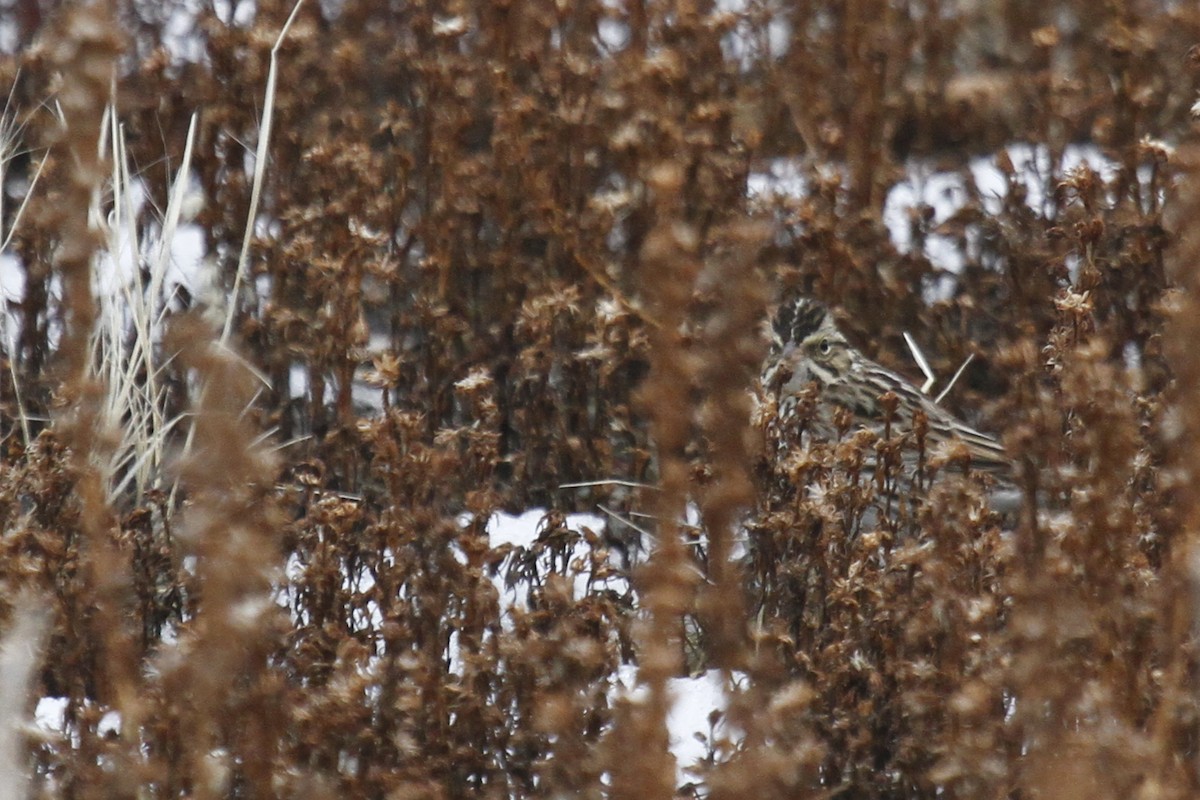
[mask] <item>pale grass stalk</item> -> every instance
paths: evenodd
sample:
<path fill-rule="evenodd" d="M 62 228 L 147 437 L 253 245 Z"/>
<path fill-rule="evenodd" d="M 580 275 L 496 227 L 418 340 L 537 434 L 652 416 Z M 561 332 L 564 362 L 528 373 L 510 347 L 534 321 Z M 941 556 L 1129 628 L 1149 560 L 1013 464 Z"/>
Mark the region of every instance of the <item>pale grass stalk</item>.
<path fill-rule="evenodd" d="M 46 162 L 44 158 L 38 161 L 36 170 L 31 180 L 30 185 L 15 213 L 12 226 L 6 233 L 3 241 L 0 245 L 0 253 L 7 249 L 19 225 L 31 197 L 43 171 Z M 2 180 L 7 163 L 11 156 L 0 156 L 0 180 Z M 0 192 L 0 198 L 4 194 Z"/>
<path fill-rule="evenodd" d="M 4 293 L 0 290 L 0 317 L 3 321 L 5 339 L 4 343 L 9 354 L 8 364 L 13 387 L 18 419 L 25 448 L 29 446 L 31 439 L 28 415 L 25 408 L 16 363 L 16 340 L 10 327 L 7 303 Z M 4 186 L 9 163 L 18 155 L 17 142 L 25 123 L 17 123 L 11 111 L 12 92 L 16 84 L 15 78 L 3 112 L 0 116 L 0 187 Z M 35 190 L 47 160 L 43 158 L 38 160 L 35 172 L 15 212 L 11 226 L 3 235 L 3 240 L 0 244 L 0 255 L 6 251 L 20 223 L 29 201 Z M 0 189 L 0 220 L 3 216 L 4 192 Z"/>
<path fill-rule="evenodd" d="M 921 387 L 921 392 L 927 394 L 934 383 L 936 378 L 931 368 L 913 337 L 905 330 L 903 337 L 910 350 L 910 353 L 920 369 L 926 380 Z"/>
<path fill-rule="evenodd" d="M 226 347 L 231 337 L 237 302 L 248 267 L 249 249 L 254 236 L 256 219 L 269 147 L 277 82 L 278 62 L 278 51 L 305 0 L 297 0 L 271 51 L 267 84 L 264 95 L 264 111 L 256 150 L 250 202 L 245 229 L 232 289 L 230 293 L 224 322 L 219 341 L 221 347 Z M 194 445 L 194 427 L 189 429 L 182 450 L 182 456 L 186 458 Z M 176 479 L 170 493 L 169 504 L 173 507 L 180 484 Z M 260 373 L 256 372 L 267 386 L 269 382 Z"/>
<path fill-rule="evenodd" d="M 559 489 L 588 488 L 606 486 L 615 486 L 627 488 L 632 488 L 658 490 L 659 487 L 649 484 L 619 479 L 600 479 L 602 480 L 565 483 L 559 485 Z"/>
<path fill-rule="evenodd" d="M 920 388 L 922 394 L 928 394 L 936 381 L 936 377 L 916 342 L 909 333 L 903 332 L 903 337 L 910 350 L 911 355 L 926 379 Z M 946 386 L 937 396 L 934 402 L 939 404 L 944 399 L 956 384 L 965 369 L 973 361 L 974 353 L 968 355 L 956 371 Z"/>
<path fill-rule="evenodd" d="M 118 274 L 125 256 L 137 261 L 141 248 L 137 237 L 136 212 L 133 201 L 133 181 L 130 175 L 122 127 L 111 107 L 106 109 L 100 156 L 105 157 L 105 145 L 111 141 L 113 151 L 111 185 L 114 206 L 110 215 L 104 216 L 99 192 L 94 194 L 91 215 L 105 233 L 105 246 L 113 265 L 113 279 L 119 282 L 115 291 L 106 291 L 102 281 L 97 275 L 95 292 L 100 311 L 93 341 L 93 368 L 106 386 L 101 415 L 107 428 L 119 432 L 116 446 L 98 466 L 102 471 L 108 502 L 115 500 L 114 487 L 120 470 L 131 460 L 139 461 L 148 448 L 146 430 L 153 413 L 147 411 L 147 399 L 137 379 L 137 370 L 143 358 L 143 351 L 152 349 L 152 343 L 143 335 L 137 320 L 145 317 L 147 301 L 138 287 L 137 273 L 127 280 Z M 127 328 L 132 335 L 129 354 L 125 354 L 125 337 Z M 124 238 L 127 232 L 130 239 L 127 251 Z"/>
<path fill-rule="evenodd" d="M 956 371 L 946 386 L 937 396 L 933 402 L 940 404 L 957 383 L 957 382 L 966 368 L 974 360 L 974 354 L 970 353 Z"/>
<path fill-rule="evenodd" d="M 110 503 L 133 486 L 138 499 L 159 482 L 168 437 L 182 418 L 165 419 L 166 392 L 158 377 L 167 364 L 155 365 L 155 345 L 161 335 L 161 323 L 167 307 L 163 297 L 166 273 L 170 265 L 170 249 L 181 214 L 194 146 L 197 117 L 193 114 L 182 161 L 176 175 L 158 239 L 153 246 L 154 256 L 147 263 L 150 281 L 144 289 L 136 272 L 129 280 L 121 279 L 117 292 L 97 292 L 103 310 L 94 345 L 96 350 L 95 365 L 109 389 L 105 396 L 104 417 L 109 425 L 120 431 L 119 443 L 106 464 L 99 465 L 103 470 Z M 144 249 L 137 237 L 137 210 L 134 204 L 135 177 L 130 172 L 124 130 L 110 110 L 104 138 L 115 143 L 112 173 L 113 210 L 109 220 L 104 221 L 108 251 L 118 269 L 126 252 L 124 238 L 127 232 L 130 238 L 130 258 L 137 260 Z M 100 216 L 98 197 L 94 215 Z"/>
<path fill-rule="evenodd" d="M 2 188 L 8 164 L 15 155 L 15 145 L 22 126 L 17 125 L 15 120 L 10 112 L 13 94 L 20 74 L 19 69 L 10 88 L 3 113 L 0 117 L 0 188 Z M 3 219 L 5 192 L 0 191 L 0 219 Z"/>
<path fill-rule="evenodd" d="M 238 295 L 248 266 L 250 244 L 254 236 L 256 219 L 269 147 L 277 80 L 278 62 L 278 52 L 304 1 L 297 0 L 271 51 L 267 84 L 264 99 L 264 111 L 256 151 L 249 211 L 233 287 L 220 340 L 221 345 L 227 344 L 231 336 Z"/>
<path fill-rule="evenodd" d="M 28 449 L 31 439 L 31 432 L 29 426 L 29 416 L 24 406 L 16 364 L 15 352 L 16 348 L 16 342 L 8 323 L 8 317 L 2 295 L 0 295 L 0 315 L 3 315 L 5 342 L 9 353 L 8 364 L 14 391 L 14 397 L 17 407 L 17 414 L 22 434 L 23 448 Z"/>
<path fill-rule="evenodd" d="M 8 165 L 16 156 L 30 151 L 17 152 L 17 143 L 27 123 L 16 121 L 12 106 L 13 93 L 20 75 L 20 70 L 18 69 L 6 101 L 4 109 L 0 116 L 0 187 L 4 186 Z M 13 223 L 0 246 L 0 252 L 6 250 L 13 234 L 18 226 L 22 215 L 37 183 L 45 163 L 45 158 L 38 161 L 36 171 L 14 217 Z M 0 220 L 3 216 L 5 193 L 0 190 Z"/>

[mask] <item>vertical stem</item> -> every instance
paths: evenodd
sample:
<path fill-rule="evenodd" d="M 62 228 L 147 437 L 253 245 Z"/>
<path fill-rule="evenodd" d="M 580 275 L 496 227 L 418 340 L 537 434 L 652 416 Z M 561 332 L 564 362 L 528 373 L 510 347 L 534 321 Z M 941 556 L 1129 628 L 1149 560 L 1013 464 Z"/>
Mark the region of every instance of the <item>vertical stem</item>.
<path fill-rule="evenodd" d="M 56 422 L 72 454 L 83 537 L 83 567 L 95 598 L 93 634 L 97 640 L 96 680 L 102 700 L 113 703 L 123 716 L 122 734 L 132 748 L 138 729 L 137 674 L 131 638 L 124 629 L 121 613 L 130 588 L 128 569 L 116 544 L 116 520 L 107 502 L 101 472 L 95 464 L 104 462 L 105 438 L 99 428 L 105 386 L 92 376 L 91 339 L 98 317 L 96 301 L 92 293 L 92 264 L 95 251 L 103 243 L 100 233 L 89 226 L 89 214 L 108 171 L 102 156 L 101 137 L 105 110 L 111 102 L 112 79 L 122 44 L 113 6 L 105 1 L 71 6 L 57 21 L 57 30 L 48 56 L 62 73 L 62 89 L 58 95 L 64 126 L 62 143 L 73 168 L 67 171 L 56 220 L 61 236 L 55 264 L 63 285 L 64 333 L 58 355 L 65 409 Z"/>

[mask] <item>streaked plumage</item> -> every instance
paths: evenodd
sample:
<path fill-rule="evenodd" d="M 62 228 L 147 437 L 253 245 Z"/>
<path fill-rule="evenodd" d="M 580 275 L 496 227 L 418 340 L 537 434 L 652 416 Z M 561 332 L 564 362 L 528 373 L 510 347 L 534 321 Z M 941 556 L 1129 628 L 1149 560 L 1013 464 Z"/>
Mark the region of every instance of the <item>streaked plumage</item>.
<path fill-rule="evenodd" d="M 998 441 L 959 420 L 902 377 L 869 359 L 851 345 L 837 329 L 827 308 L 814 300 L 802 298 L 782 307 L 774 320 L 772 346 L 761 377 L 764 391 L 778 397 L 778 418 L 785 420 L 796 412 L 799 394 L 812 382 L 819 387 L 818 407 L 812 419 L 808 421 L 809 431 L 823 440 L 835 437 L 834 410 L 838 405 L 848 410 L 856 424 L 882 433 L 886 415 L 879 399 L 890 390 L 899 400 L 893 419 L 895 432 L 911 431 L 915 410 L 923 411 L 928 421 L 926 447 L 930 452 L 943 443 L 958 440 L 970 454 L 972 468 L 1003 475 L 1010 469 L 1010 461 Z"/>

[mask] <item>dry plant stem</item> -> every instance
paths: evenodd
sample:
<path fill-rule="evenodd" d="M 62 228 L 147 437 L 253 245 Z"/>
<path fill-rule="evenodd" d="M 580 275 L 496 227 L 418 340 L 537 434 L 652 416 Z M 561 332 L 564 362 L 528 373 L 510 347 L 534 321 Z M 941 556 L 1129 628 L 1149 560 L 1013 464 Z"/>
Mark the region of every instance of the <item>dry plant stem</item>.
<path fill-rule="evenodd" d="M 711 268 L 713 285 L 721 287 L 724 301 L 713 313 L 704 330 L 704 356 L 699 383 L 709 392 L 702 420 L 703 429 L 711 445 L 714 479 L 703 495 L 701 507 L 709 537 L 709 571 L 711 582 L 701 599 L 700 610 L 712 641 L 711 654 L 714 664 L 726 671 L 745 667 L 745 613 L 741 572 L 731 560 L 732 541 L 740 515 L 753 503 L 754 493 L 751 477 L 750 376 L 761 363 L 763 355 L 758 323 L 766 303 L 766 290 L 759 273 L 753 267 L 754 257 L 771 234 L 767 225 L 745 222 L 729 226 L 730 252 L 717 256 Z"/>
<path fill-rule="evenodd" d="M 647 690 L 646 700 L 622 721 L 628 729 L 615 732 L 621 745 L 614 767 L 614 797 L 671 798 L 674 794 L 675 759 L 667 749 L 666 722 L 671 703 L 667 681 L 680 672 L 680 633 L 682 616 L 692 602 L 692 578 L 686 549 L 681 542 L 678 520 L 683 518 L 688 491 L 688 467 L 682 456 L 688 440 L 691 419 L 689 389 L 693 382 L 688 358 L 679 337 L 698 266 L 696 232 L 678 218 L 684 174 L 682 165 L 667 161 L 655 167 L 649 180 L 655 199 L 658 222 L 648 235 L 641 253 L 645 292 L 653 316 L 661 325 L 651 331 L 651 371 L 640 397 L 650 419 L 658 457 L 661 491 L 657 497 L 658 545 L 641 577 L 643 605 L 646 616 L 640 629 L 639 683 Z"/>
<path fill-rule="evenodd" d="M 1178 152 L 1181 171 L 1180 195 L 1175 216 L 1181 234 L 1172 263 L 1181 293 L 1168 330 L 1167 354 L 1175 373 L 1174 402 L 1178 425 L 1172 445 L 1176 458 L 1174 479 L 1182 523 L 1180 539 L 1173 545 L 1165 583 L 1163 650 L 1170 655 L 1163 695 L 1150 725 L 1158 756 L 1159 779 L 1168 786 L 1178 778 L 1172 756 L 1181 741 L 1194 740 L 1196 729 L 1192 715 L 1196 699 L 1195 673 L 1197 660 L 1196 641 L 1200 626 L 1200 444 L 1200 358 L 1195 345 L 1200 339 L 1200 273 L 1196 268 L 1200 254 L 1200 168 L 1200 144 L 1194 141 Z"/>
<path fill-rule="evenodd" d="M 271 776 L 281 731 L 275 728 L 281 721 L 266 658 L 276 645 L 275 633 L 279 610 L 271 598 L 271 581 L 279 561 L 274 533 L 281 521 L 267 496 L 273 487 L 276 467 L 266 448 L 255 444 L 256 432 L 245 414 L 255 390 L 255 378 L 241 359 L 216 341 L 219 334 L 195 316 L 179 319 L 168 332 L 167 349 L 177 354 L 184 367 L 195 371 L 200 392 L 194 407 L 195 445 L 182 466 L 182 480 L 191 500 L 179 533 L 181 544 L 197 556 L 201 598 L 192 630 L 182 644 L 196 654 L 165 679 L 177 691 L 187 736 L 192 743 L 193 774 L 203 776 L 210 753 L 223 746 L 240 766 L 254 797 L 272 797 Z M 199 781 L 195 796 L 217 798 L 224 793 L 219 782 Z M 219 707 L 238 722 L 228 732 L 218 730 Z"/>
<path fill-rule="evenodd" d="M 732 558 L 733 537 L 754 497 L 751 475 L 752 442 L 750 376 L 759 369 L 764 355 L 759 323 L 767 302 L 765 285 L 754 263 L 770 234 L 769 226 L 745 220 L 726 226 L 727 249 L 713 258 L 702 281 L 720 289 L 723 301 L 703 328 L 704 357 L 700 366 L 700 383 L 708 392 L 700 424 L 711 449 L 712 479 L 699 501 L 709 541 L 708 556 L 709 579 L 698 601 L 699 615 L 704 624 L 712 663 L 724 671 L 731 700 L 727 715 L 730 724 L 744 733 L 744 757 L 725 763 L 709 779 L 711 797 L 772 796 L 770 752 L 770 726 L 764 718 L 778 671 L 772 654 L 749 646 L 743 572 Z M 750 687 L 732 692 L 734 670 L 742 670 L 754 677 Z"/>
<path fill-rule="evenodd" d="M 25 748 L 22 742 L 21 729 L 29 703 L 30 683 L 40 664 L 50 621 L 42 599 L 27 592 L 15 599 L 13 619 L 10 627 L 0 642 L 0 796 L 21 800 L 26 797 L 28 778 L 26 766 Z"/>
<path fill-rule="evenodd" d="M 100 684 L 102 698 L 120 710 L 124 718 L 123 734 L 131 743 L 136 734 L 138 722 L 136 691 L 138 681 L 132 644 L 122 620 L 129 589 L 128 569 L 115 543 L 116 521 L 107 501 L 98 462 L 104 462 L 109 445 L 99 427 L 104 386 L 90 377 L 90 338 L 97 319 L 97 305 L 91 289 L 93 255 L 101 243 L 98 233 L 88 226 L 89 210 L 107 171 L 99 156 L 99 138 L 121 41 L 113 9 L 105 2 L 72 7 L 63 14 L 51 53 L 64 78 L 59 99 L 65 125 L 64 137 L 58 147 L 72 160 L 56 218 L 61 237 L 56 265 L 63 284 L 64 334 L 59 352 L 64 410 L 57 422 L 70 449 L 77 476 L 76 489 L 86 547 L 84 566 L 95 595 L 94 633 L 106 674 Z"/>

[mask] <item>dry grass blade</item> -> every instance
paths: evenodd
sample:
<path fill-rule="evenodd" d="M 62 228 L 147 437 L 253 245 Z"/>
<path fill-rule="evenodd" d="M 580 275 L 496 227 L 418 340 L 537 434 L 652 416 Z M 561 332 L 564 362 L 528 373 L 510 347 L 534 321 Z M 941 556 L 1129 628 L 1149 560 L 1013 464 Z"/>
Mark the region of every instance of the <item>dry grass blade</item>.
<path fill-rule="evenodd" d="M 258 208 L 267 167 L 278 74 L 278 51 L 303 4 L 304 0 L 296 1 L 271 50 L 270 64 L 264 96 L 262 119 L 259 128 L 258 141 L 255 153 L 254 174 L 252 182 L 249 209 L 224 325 L 221 334 L 221 343 L 228 344 L 233 331 L 233 322 L 236 316 L 241 286 L 245 282 L 249 261 L 250 246 L 256 234 Z"/>

